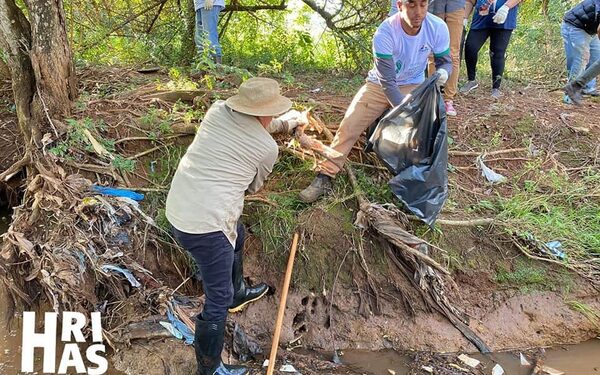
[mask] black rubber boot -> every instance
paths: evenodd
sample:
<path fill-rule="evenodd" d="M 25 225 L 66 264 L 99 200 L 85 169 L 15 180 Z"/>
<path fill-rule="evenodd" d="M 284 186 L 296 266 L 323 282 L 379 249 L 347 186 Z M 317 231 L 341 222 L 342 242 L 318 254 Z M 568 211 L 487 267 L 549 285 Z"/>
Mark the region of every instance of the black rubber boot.
<path fill-rule="evenodd" d="M 243 250 L 240 250 L 234 253 L 234 260 L 232 272 L 232 278 L 234 290 L 234 295 L 233 302 L 229 309 L 230 314 L 241 311 L 246 305 L 263 297 L 269 290 L 269 286 L 264 283 L 260 283 L 255 286 L 250 286 L 246 285 L 243 274 Z"/>
<path fill-rule="evenodd" d="M 306 188 L 300 192 L 299 197 L 303 202 L 308 203 L 312 203 L 319 199 L 322 195 L 330 192 L 332 184 L 331 181 L 331 177 L 322 173 L 319 173 L 307 188 Z"/>
<path fill-rule="evenodd" d="M 245 367 L 241 366 L 226 365 L 222 363 L 221 357 L 224 341 L 225 325 L 225 321 L 203 321 L 199 315 L 196 319 L 194 344 L 197 363 L 197 370 L 196 375 L 244 375 L 249 374 L 249 370 Z"/>

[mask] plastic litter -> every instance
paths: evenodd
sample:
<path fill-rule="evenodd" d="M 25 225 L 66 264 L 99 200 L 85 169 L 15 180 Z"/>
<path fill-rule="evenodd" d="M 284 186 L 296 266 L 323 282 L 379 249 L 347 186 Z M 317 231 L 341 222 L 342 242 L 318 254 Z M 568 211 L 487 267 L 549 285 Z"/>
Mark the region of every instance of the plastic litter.
<path fill-rule="evenodd" d="M 458 356 L 458 358 L 460 361 L 473 368 L 477 367 L 480 363 L 480 361 L 476 359 L 470 357 L 464 354 L 462 354 Z"/>
<path fill-rule="evenodd" d="M 252 358 L 255 358 L 257 355 L 262 353 L 262 349 L 256 342 L 249 338 L 239 325 L 236 323 L 234 327 L 233 336 L 233 349 L 234 353 L 238 355 L 240 361 L 245 362 Z"/>
<path fill-rule="evenodd" d="M 133 287 L 137 288 L 142 287 L 140 283 L 129 270 L 113 265 L 104 265 L 100 268 L 105 272 L 107 272 L 111 271 L 119 273 L 126 277 L 126 278 Z"/>
<path fill-rule="evenodd" d="M 186 345 L 191 345 L 194 341 L 194 334 L 185 323 L 178 319 L 172 311 L 170 305 L 167 311 L 167 317 L 175 329 L 180 332 Z"/>
<path fill-rule="evenodd" d="M 282 366 L 279 371 L 283 372 L 292 373 L 298 373 L 298 371 L 293 366 L 289 364 L 286 364 Z"/>
<path fill-rule="evenodd" d="M 492 371 L 492 375 L 501 375 L 505 374 L 504 369 L 498 364 L 497 364 L 493 367 Z"/>
<path fill-rule="evenodd" d="M 427 366 L 422 366 L 421 369 L 429 373 L 433 373 L 433 367 Z"/>
<path fill-rule="evenodd" d="M 520 362 L 521 366 L 531 366 L 531 364 L 527 359 L 522 353 L 519 353 L 520 358 Z"/>
<path fill-rule="evenodd" d="M 105 195 L 113 196 L 130 198 L 136 201 L 140 201 L 144 199 L 144 195 L 130 190 L 115 188 L 96 185 L 92 185 L 91 188 L 94 192 Z"/>
<path fill-rule="evenodd" d="M 388 373 L 392 375 L 396 375 L 396 372 L 394 370 L 390 369 L 388 369 Z"/>
<path fill-rule="evenodd" d="M 174 327 L 171 323 L 167 322 L 161 321 L 158 323 L 170 332 L 169 333 L 178 339 L 183 339 L 183 337 L 181 333 L 176 329 Z"/>
<path fill-rule="evenodd" d="M 484 176 L 485 177 L 487 181 L 491 182 L 492 184 L 497 183 L 501 183 L 506 181 L 506 177 L 494 171 L 490 168 L 485 165 L 484 161 L 484 157 L 481 155 L 477 157 L 476 162 L 479 168 L 480 168 L 482 172 L 482 176 Z"/>
<path fill-rule="evenodd" d="M 543 365 L 545 366 L 541 366 L 541 370 L 543 374 L 552 375 L 563 375 L 566 374 L 562 371 L 555 369 L 551 367 L 547 366 Z"/>
<path fill-rule="evenodd" d="M 382 118 L 369 138 L 365 151 L 374 151 L 387 167 L 396 176 L 388 182 L 392 191 L 412 213 L 429 225 L 433 225 L 447 198 L 448 192 L 448 152 L 447 125 L 444 102 L 436 82 L 440 74 L 434 74 L 405 98 L 403 102 Z"/>
<path fill-rule="evenodd" d="M 562 243 L 559 241 L 555 240 L 549 242 L 545 244 L 545 246 L 553 255 L 562 260 L 565 258 L 565 254 L 562 247 Z"/>

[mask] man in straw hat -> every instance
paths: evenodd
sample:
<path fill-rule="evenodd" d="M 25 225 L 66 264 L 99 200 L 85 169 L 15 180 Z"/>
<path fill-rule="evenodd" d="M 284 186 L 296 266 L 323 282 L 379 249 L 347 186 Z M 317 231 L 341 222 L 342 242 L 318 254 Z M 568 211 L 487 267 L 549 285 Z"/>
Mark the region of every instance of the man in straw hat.
<path fill-rule="evenodd" d="M 296 111 L 291 111 L 278 118 L 273 117 L 288 111 L 292 104 L 290 100 L 282 96 L 277 81 L 266 78 L 251 78 L 240 85 L 238 94 L 224 101 L 216 101 L 207 112 L 195 137 L 179 164 L 173 179 L 166 203 L 166 217 L 172 225 L 176 239 L 194 258 L 199 268 L 206 298 L 203 309 L 196 319 L 194 344 L 198 366 L 197 374 L 247 374 L 246 367 L 223 365 L 221 358 L 227 313 L 241 310 L 245 305 L 262 297 L 267 293 L 269 287 L 263 283 L 253 286 L 246 285 L 243 276 L 243 261 L 244 227 L 240 220 L 243 208 L 244 193 L 256 193 L 272 170 L 278 155 L 278 146 L 269 133 L 288 132 L 307 121 Z"/>

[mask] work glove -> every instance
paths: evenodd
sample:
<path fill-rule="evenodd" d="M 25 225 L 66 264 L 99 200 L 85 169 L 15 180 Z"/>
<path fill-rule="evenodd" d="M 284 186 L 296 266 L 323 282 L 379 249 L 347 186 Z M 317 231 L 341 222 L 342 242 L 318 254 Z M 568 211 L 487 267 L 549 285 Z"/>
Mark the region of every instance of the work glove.
<path fill-rule="evenodd" d="M 445 69 L 441 68 L 439 69 L 435 72 L 439 74 L 439 77 L 437 81 L 437 85 L 440 86 L 444 86 L 448 79 L 448 73 Z"/>
<path fill-rule="evenodd" d="M 498 24 L 502 24 L 505 22 L 510 9 L 507 5 L 503 5 L 496 13 L 493 17 L 493 22 Z"/>
<path fill-rule="evenodd" d="M 204 5 L 204 9 L 206 10 L 210 10 L 212 9 L 214 4 L 214 0 L 205 0 Z"/>
<path fill-rule="evenodd" d="M 280 123 L 287 128 L 287 132 L 292 132 L 296 127 L 304 125 L 308 125 L 308 119 L 305 112 L 302 113 L 295 110 L 291 110 L 273 120 L 273 122 Z"/>

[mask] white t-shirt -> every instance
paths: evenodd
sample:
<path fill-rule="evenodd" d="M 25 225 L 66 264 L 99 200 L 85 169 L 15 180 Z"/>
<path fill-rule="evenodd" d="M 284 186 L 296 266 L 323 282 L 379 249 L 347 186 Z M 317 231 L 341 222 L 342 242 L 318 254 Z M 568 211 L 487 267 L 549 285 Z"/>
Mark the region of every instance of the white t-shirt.
<path fill-rule="evenodd" d="M 396 82 L 398 86 L 416 84 L 424 82 L 424 73 L 427 65 L 428 57 L 431 53 L 438 57 L 450 54 L 450 41 L 448 28 L 444 21 L 431 13 L 427 13 L 418 34 L 413 36 L 406 34 L 401 25 L 400 12 L 387 18 L 378 28 L 373 39 L 373 52 L 375 57 L 386 58 L 393 58 L 396 74 Z M 367 76 L 368 81 L 380 84 L 374 67 Z"/>

